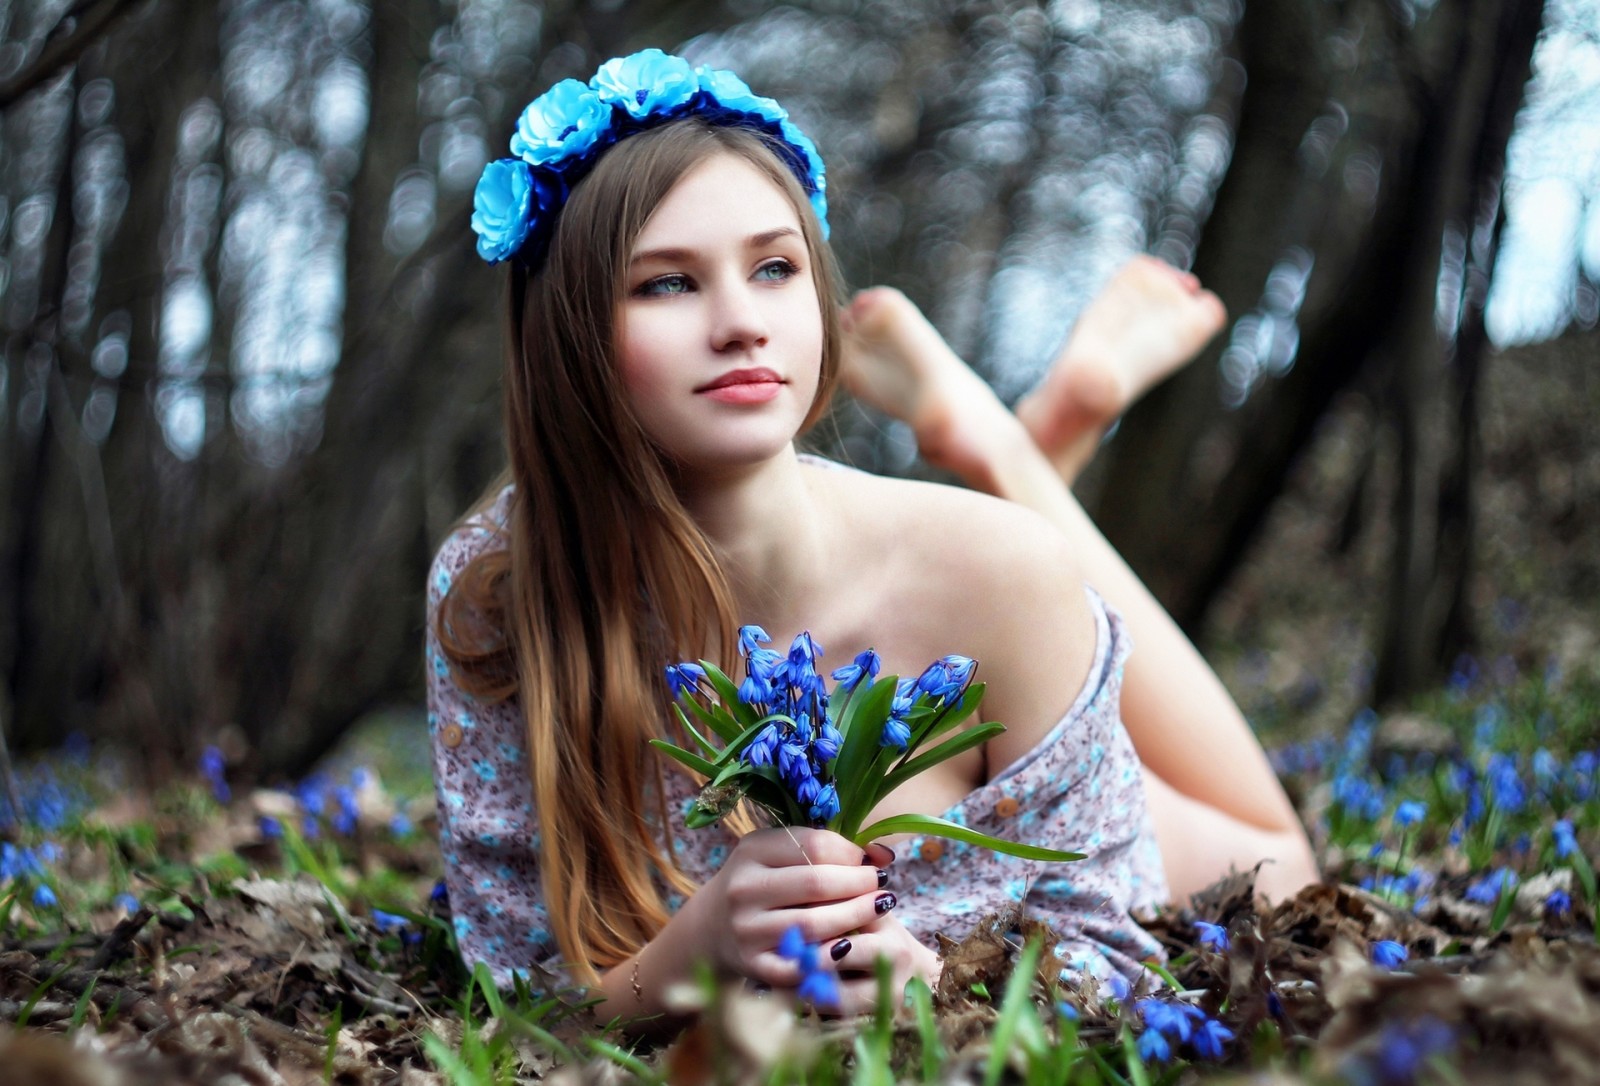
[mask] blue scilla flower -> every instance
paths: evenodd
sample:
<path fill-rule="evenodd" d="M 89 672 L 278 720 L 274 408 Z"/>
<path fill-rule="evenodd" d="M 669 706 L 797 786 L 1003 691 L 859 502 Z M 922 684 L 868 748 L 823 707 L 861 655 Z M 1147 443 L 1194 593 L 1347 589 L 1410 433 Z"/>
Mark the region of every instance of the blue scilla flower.
<path fill-rule="evenodd" d="M 1558 888 L 1550 893 L 1546 899 L 1544 905 L 1546 913 L 1552 916 L 1564 916 L 1570 914 L 1572 905 L 1570 896 L 1568 892 Z"/>
<path fill-rule="evenodd" d="M 265 840 L 276 840 L 283 838 L 284 830 L 282 824 L 279 819 L 269 815 L 260 815 L 257 821 L 258 831 Z"/>
<path fill-rule="evenodd" d="M 742 657 L 750 657 L 756 650 L 758 645 L 770 644 L 771 638 L 762 627 L 752 624 L 748 624 L 740 627 L 738 631 L 739 652 Z"/>
<path fill-rule="evenodd" d="M 1186 1042 L 1190 1040 L 1194 1026 L 1205 1019 L 1204 1013 L 1197 1007 L 1183 1003 L 1176 1003 L 1151 998 L 1140 1000 L 1135 1006 L 1148 1029 L 1160 1032 L 1173 1041 Z"/>
<path fill-rule="evenodd" d="M 892 716 L 884 724 L 880 737 L 880 746 L 904 750 L 908 743 L 910 736 L 910 725 L 902 719 Z"/>
<path fill-rule="evenodd" d="M 768 723 L 747 745 L 741 755 L 742 759 L 748 764 L 754 766 L 764 766 L 773 764 L 778 749 L 782 740 L 780 729 L 776 723 Z"/>
<path fill-rule="evenodd" d="M 337 808 L 333 819 L 334 831 L 345 837 L 355 832 L 359 813 L 354 790 L 347 786 L 338 786 L 334 791 Z"/>
<path fill-rule="evenodd" d="M 856 656 L 851 664 L 842 666 L 832 672 L 832 677 L 837 684 L 837 689 L 841 691 L 853 690 L 863 679 L 870 681 L 876 678 L 881 668 L 881 660 L 874 650 L 869 648 Z"/>
<path fill-rule="evenodd" d="M 792 791 L 798 803 L 808 808 L 819 801 L 823 788 L 821 781 L 811 772 L 809 766 L 803 775 L 798 775 L 789 782 Z"/>
<path fill-rule="evenodd" d="M 58 899 L 52 888 L 48 884 L 40 883 L 35 888 L 32 898 L 34 906 L 40 908 L 55 908 L 58 904 Z"/>
<path fill-rule="evenodd" d="M 797 990 L 797 998 L 818 1007 L 828 1008 L 837 1007 L 840 1001 L 837 975 L 821 969 L 806 973 Z"/>
<path fill-rule="evenodd" d="M 435 905 L 448 906 L 449 900 L 448 886 L 443 878 L 437 880 L 430 893 L 429 897 L 430 903 Z"/>
<path fill-rule="evenodd" d="M 1515 756 L 1500 751 L 1490 756 L 1486 771 L 1486 775 L 1490 783 L 1492 799 L 1495 805 L 1503 811 L 1510 813 L 1520 812 L 1526 804 L 1526 792 L 1518 771 Z"/>
<path fill-rule="evenodd" d="M 130 915 L 137 912 L 140 907 L 139 900 L 129 892 L 124 891 L 113 898 L 112 906 Z"/>
<path fill-rule="evenodd" d="M 1407 801 L 1399 804 L 1394 815 L 1395 825 L 1403 828 L 1407 828 L 1420 822 L 1426 817 L 1427 805 L 1419 801 Z"/>
<path fill-rule="evenodd" d="M 1197 920 L 1195 924 L 1199 942 L 1203 946 L 1210 947 L 1220 952 L 1226 952 L 1230 946 L 1229 938 L 1225 928 L 1220 925 Z"/>
<path fill-rule="evenodd" d="M 737 692 L 738 700 L 744 704 L 755 705 L 768 703 L 773 697 L 772 684 L 751 673 L 740 685 Z"/>
<path fill-rule="evenodd" d="M 404 928 L 409 922 L 406 917 L 374 908 L 372 908 L 372 919 L 376 928 L 381 932 L 389 932 Z"/>
<path fill-rule="evenodd" d="M 1567 858 L 1578 849 L 1572 822 L 1563 818 L 1552 825 L 1552 834 L 1557 858 Z"/>
<path fill-rule="evenodd" d="M 43 869 L 33 849 L 21 848 L 10 842 L 0 843 L 0 885 L 26 874 L 36 874 Z"/>
<path fill-rule="evenodd" d="M 1118 973 L 1113 973 L 1107 980 L 1107 986 L 1113 997 L 1120 1003 L 1126 1003 L 1131 992 L 1131 987 L 1126 977 Z"/>
<path fill-rule="evenodd" d="M 1536 787 L 1547 793 L 1559 783 L 1561 776 L 1561 766 L 1559 761 L 1548 749 L 1540 748 L 1534 754 L 1532 760 L 1532 769 Z"/>
<path fill-rule="evenodd" d="M 1412 1083 L 1425 1061 L 1432 1056 L 1448 1052 L 1454 1047 L 1454 1034 L 1450 1027 L 1432 1016 L 1426 1016 L 1414 1022 L 1404 1023 L 1391 1023 L 1384 1028 L 1380 1038 L 1377 1061 L 1383 1082 Z"/>
<path fill-rule="evenodd" d="M 1372 961 L 1383 969 L 1392 970 L 1396 969 L 1408 959 L 1409 953 L 1406 947 L 1394 940 L 1381 940 L 1372 944 L 1370 953 Z"/>
<path fill-rule="evenodd" d="M 784 663 L 784 656 L 775 650 L 763 648 L 754 648 L 747 656 L 747 674 L 771 684 L 778 676 L 779 667 Z"/>
<path fill-rule="evenodd" d="M 582 81 L 570 78 L 561 80 L 530 103 L 521 114 L 510 142 L 510 153 L 531 166 L 559 168 L 586 155 L 609 134 L 612 124 L 612 108 L 596 91 Z"/>
<path fill-rule="evenodd" d="M 688 104 L 700 88 L 700 78 L 687 61 L 656 48 L 649 48 L 624 57 L 614 58 L 602 65 L 591 79 L 589 85 L 602 102 L 621 109 L 637 120 L 671 113 Z"/>
<path fill-rule="evenodd" d="M 816 658 L 825 655 L 824 650 L 816 642 L 808 631 L 801 631 L 794 639 L 789 649 L 788 660 L 792 669 L 802 664 L 814 669 Z"/>
<path fill-rule="evenodd" d="M 777 746 L 776 759 L 781 776 L 792 785 L 801 777 L 810 775 L 809 752 L 804 744 L 791 736 L 783 739 Z"/>
<path fill-rule="evenodd" d="M 1192 1043 L 1194 1050 L 1199 1057 L 1206 1060 L 1220 1060 L 1224 1055 L 1226 1043 L 1234 1038 L 1234 1032 L 1216 1019 L 1207 1019 L 1195 1031 Z"/>
<path fill-rule="evenodd" d="M 665 676 L 670 694 L 675 700 L 685 693 L 697 690 L 698 683 L 706 678 L 705 669 L 698 664 L 687 661 L 665 667 Z"/>
<path fill-rule="evenodd" d="M 1171 1059 L 1171 1045 L 1163 1034 L 1156 1029 L 1148 1028 L 1139 1037 L 1137 1044 L 1138 1055 L 1145 1063 L 1164 1063 Z"/>
<path fill-rule="evenodd" d="M 808 813 L 811 820 L 815 823 L 825 823 L 837 815 L 840 809 L 840 801 L 835 784 L 830 782 L 820 788 L 816 798 L 812 803 Z"/>
<path fill-rule="evenodd" d="M 1479 904 L 1492 905 L 1497 902 L 1502 892 L 1512 889 L 1518 884 L 1518 877 L 1514 872 L 1506 868 L 1498 868 L 1470 885 L 1463 896 L 1467 900 Z"/>
<path fill-rule="evenodd" d="M 411 833 L 414 827 L 410 818 L 403 812 L 397 812 L 391 818 L 389 822 L 390 833 L 394 836 L 401 837 Z"/>
<path fill-rule="evenodd" d="M 227 804 L 231 799 L 231 791 L 225 777 L 225 759 L 219 747 L 212 745 L 206 747 L 201 754 L 199 766 L 202 774 L 210 785 L 213 796 L 219 804 Z"/>
<path fill-rule="evenodd" d="M 812 745 L 812 755 L 818 763 L 826 763 L 836 758 L 843 742 L 842 733 L 826 718 Z"/>

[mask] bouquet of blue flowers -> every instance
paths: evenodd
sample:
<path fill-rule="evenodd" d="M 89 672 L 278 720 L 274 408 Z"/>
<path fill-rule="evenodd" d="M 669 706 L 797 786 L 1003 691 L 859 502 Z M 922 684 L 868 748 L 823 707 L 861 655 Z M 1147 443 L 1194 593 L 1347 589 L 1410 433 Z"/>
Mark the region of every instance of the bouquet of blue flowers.
<path fill-rule="evenodd" d="M 880 659 L 871 648 L 832 672 L 832 692 L 816 668 L 823 651 L 806 631 L 796 636 L 786 655 L 762 646 L 772 639 L 757 625 L 739 630 L 739 652 L 745 663 L 746 678 L 737 684 L 710 661 L 677 663 L 665 669 L 679 722 L 697 751 L 657 738 L 651 744 L 708 780 L 685 819 L 691 829 L 714 824 L 746 799 L 768 812 L 777 825 L 827 828 L 863 845 L 883 836 L 903 832 L 946 837 L 1028 859 L 1059 861 L 1080 860 L 1083 855 L 1003 840 L 935 816 L 908 813 L 861 825 L 885 796 L 916 775 L 1005 731 L 1003 725 L 992 721 L 957 731 L 981 703 L 985 685 L 972 682 L 977 661 L 953 654 L 934 661 L 917 677 L 879 676 Z"/>

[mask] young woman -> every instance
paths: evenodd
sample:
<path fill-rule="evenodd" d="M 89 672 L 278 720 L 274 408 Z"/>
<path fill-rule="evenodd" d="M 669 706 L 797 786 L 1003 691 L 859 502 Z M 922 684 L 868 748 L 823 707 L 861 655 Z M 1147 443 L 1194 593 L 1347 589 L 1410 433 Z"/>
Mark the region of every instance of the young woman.
<path fill-rule="evenodd" d="M 664 992 L 704 960 L 721 974 L 792 988 L 798 969 L 775 950 L 793 924 L 841 976 L 841 1012 L 871 1006 L 873 961 L 888 957 L 897 982 L 938 973 L 932 940 L 1012 901 L 1055 926 L 1069 970 L 1132 975 L 1160 948 L 1128 915 L 1241 865 L 1276 857 L 1278 891 L 1315 878 L 1305 840 L 1253 737 L 1211 672 L 1076 506 L 1064 482 L 1115 410 L 1207 339 L 1221 313 L 1195 285 L 1147 261 L 1125 270 L 1020 419 L 1010 414 L 900 295 L 867 291 L 842 318 L 826 232 L 823 165 L 780 108 L 734 78 L 652 50 L 608 62 L 588 84 L 565 80 L 527 108 L 507 158 L 486 168 L 474 219 L 481 254 L 511 263 L 505 414 L 509 467 L 443 544 L 430 575 L 427 661 L 441 838 L 461 953 L 501 978 L 542 965 L 597 989 L 601 1015 L 659 1015 Z M 732 664 L 735 628 L 760 624 L 781 644 L 807 629 L 837 662 L 875 646 L 888 673 L 910 674 L 951 651 L 979 658 L 988 692 L 979 717 L 1006 723 L 1004 735 L 907 783 L 874 814 L 939 813 L 993 833 L 1089 853 L 1074 865 L 1040 865 L 919 837 L 859 847 L 828 831 L 757 828 L 746 816 L 727 828 L 686 832 L 680 820 L 698 785 L 646 746 L 669 727 L 664 664 L 704 656 Z M 797 453 L 794 440 L 820 417 L 843 367 L 856 392 L 910 422 L 928 454 L 994 494 L 870 476 Z M 1118 304 L 1169 326 L 1137 340 L 1134 362 L 1096 356 L 1124 346 Z M 1085 583 L 1104 589 L 1126 621 Z"/>

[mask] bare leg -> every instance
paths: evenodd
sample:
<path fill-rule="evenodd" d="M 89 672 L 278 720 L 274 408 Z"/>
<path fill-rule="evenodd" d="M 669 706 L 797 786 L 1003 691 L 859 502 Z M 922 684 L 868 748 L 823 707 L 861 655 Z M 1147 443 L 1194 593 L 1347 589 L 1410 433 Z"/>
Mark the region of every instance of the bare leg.
<path fill-rule="evenodd" d="M 1150 256 L 1138 255 L 1123 265 L 1083 312 L 1040 385 L 1018 403 L 1015 414 L 1070 486 L 1093 455 L 1107 425 L 1151 387 L 1194 358 L 1225 324 L 1226 312 L 1220 300 L 1193 276 Z"/>
<path fill-rule="evenodd" d="M 852 337 L 846 364 L 846 383 L 879 408 L 910 423 L 928 460 L 957 472 L 972 485 L 1027 506 L 1045 515 L 1072 539 L 1086 578 L 1122 612 L 1138 648 L 1126 666 L 1122 716 L 1147 771 L 1162 783 L 1150 789 L 1151 806 L 1174 894 L 1183 897 L 1228 871 L 1268 857 L 1276 862 L 1263 869 L 1260 890 L 1272 897 L 1283 896 L 1318 877 L 1306 835 L 1256 739 L 1224 687 L 1195 648 L 1090 520 L 1060 475 L 1018 419 L 948 347 L 910 302 L 897 292 L 878 290 L 859 295 L 846 318 Z"/>

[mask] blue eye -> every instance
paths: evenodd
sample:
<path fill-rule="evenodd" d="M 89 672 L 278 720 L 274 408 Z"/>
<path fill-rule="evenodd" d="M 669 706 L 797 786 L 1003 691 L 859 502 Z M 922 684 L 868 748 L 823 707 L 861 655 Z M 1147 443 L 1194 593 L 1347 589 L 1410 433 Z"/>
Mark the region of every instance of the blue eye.
<path fill-rule="evenodd" d="M 690 283 L 687 277 L 681 274 L 672 274 L 663 276 L 650 280 L 636 288 L 633 293 L 639 296 L 652 296 L 687 293 L 690 288 Z"/>
<path fill-rule="evenodd" d="M 771 281 L 782 281 L 799 273 L 795 265 L 786 259 L 781 258 L 763 265 L 757 269 L 756 278 Z"/>

